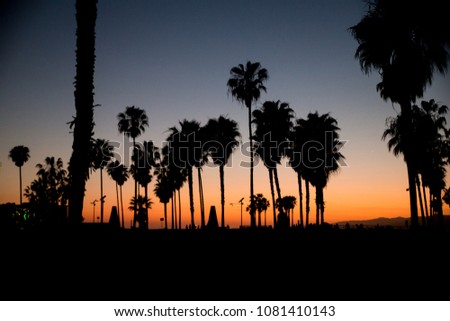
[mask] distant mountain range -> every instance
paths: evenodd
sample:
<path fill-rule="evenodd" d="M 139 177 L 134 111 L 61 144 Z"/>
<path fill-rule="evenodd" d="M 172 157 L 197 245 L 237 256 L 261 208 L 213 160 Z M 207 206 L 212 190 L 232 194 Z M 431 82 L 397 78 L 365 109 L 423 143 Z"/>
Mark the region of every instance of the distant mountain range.
<path fill-rule="evenodd" d="M 344 226 L 348 223 L 351 226 L 361 225 L 369 227 L 370 226 L 382 226 L 401 227 L 405 227 L 410 226 L 410 217 L 397 217 L 393 218 L 379 217 L 379 218 L 364 220 L 355 220 L 339 221 L 332 224 L 337 224 L 340 226 Z M 450 224 L 450 215 L 444 215 L 444 220 L 446 224 Z M 419 215 L 419 225 L 421 222 L 421 218 Z"/>

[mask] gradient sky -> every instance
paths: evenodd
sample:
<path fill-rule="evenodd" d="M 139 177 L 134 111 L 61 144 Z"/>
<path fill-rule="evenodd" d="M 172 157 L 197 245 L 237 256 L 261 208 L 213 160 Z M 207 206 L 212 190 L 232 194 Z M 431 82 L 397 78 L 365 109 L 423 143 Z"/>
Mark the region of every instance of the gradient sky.
<path fill-rule="evenodd" d="M 117 131 L 117 114 L 132 105 L 145 109 L 149 118 L 149 127 L 137 140 L 152 140 L 161 147 L 167 136 L 167 129 L 183 119 L 195 119 L 203 124 L 210 118 L 226 115 L 239 123 L 243 141 L 248 141 L 247 110 L 228 96 L 226 84 L 230 68 L 248 60 L 257 61 L 268 70 L 267 93 L 262 93 L 259 105 L 266 100 L 280 100 L 289 103 L 299 119 L 311 111 L 328 112 L 337 120 L 341 130 L 341 139 L 348 141 L 341 151 L 346 158 L 346 166 L 331 178 L 325 190 L 325 220 L 332 223 L 341 220 L 409 216 L 406 169 L 402 157 L 396 158 L 381 139 L 387 117 L 397 115 L 398 107 L 382 100 L 374 87 L 380 79 L 376 72 L 368 76 L 363 73 L 354 55 L 357 44 L 347 29 L 361 20 L 367 8 L 362 0 L 265 0 L 261 1 L 235 0 L 220 1 L 144 0 L 99 0 L 96 30 L 95 98 L 95 137 L 123 143 L 123 136 Z M 16 145 L 29 146 L 31 158 L 23 167 L 23 186 L 27 186 L 36 176 L 36 164 L 43 163 L 46 156 L 61 157 L 66 167 L 71 154 L 72 136 L 67 124 L 75 114 L 73 81 L 75 74 L 75 0 L 9 1 L 0 4 L 0 203 L 19 202 L 18 169 L 8 157 L 9 150 Z M 226 223 L 235 228 L 240 222 L 239 199 L 249 197 L 249 169 L 240 164 L 248 159 L 238 148 L 225 169 L 226 199 Z M 216 206 L 220 221 L 219 169 L 209 164 L 203 171 L 207 215 L 211 205 Z M 436 75 L 432 86 L 428 88 L 423 99 L 433 99 L 442 104 L 450 105 L 450 78 Z M 99 175 L 96 171 L 87 183 L 84 211 L 86 221 L 92 221 L 94 207 L 91 203 L 100 196 Z M 299 195 L 295 172 L 284 164 L 279 169 L 282 195 Z M 262 193 L 270 200 L 268 171 L 257 159 L 255 171 L 255 193 Z M 109 218 L 111 206 L 115 205 L 115 183 L 105 174 L 104 181 L 106 198 L 105 219 Z M 150 212 L 150 228 L 159 228 L 164 208 L 152 193 L 153 206 Z M 182 189 L 183 225 L 189 223 L 188 185 Z M 131 178 L 124 186 L 126 208 L 134 191 Z M 200 223 L 197 181 L 195 176 L 195 220 Z M 244 224 L 249 224 L 249 215 L 243 208 Z M 268 224 L 272 224 L 272 213 L 270 209 L 267 213 Z M 131 222 L 131 212 L 127 212 L 126 223 Z M 98 204 L 95 208 L 97 217 L 101 209 Z M 298 205 L 294 214 L 298 221 Z"/>

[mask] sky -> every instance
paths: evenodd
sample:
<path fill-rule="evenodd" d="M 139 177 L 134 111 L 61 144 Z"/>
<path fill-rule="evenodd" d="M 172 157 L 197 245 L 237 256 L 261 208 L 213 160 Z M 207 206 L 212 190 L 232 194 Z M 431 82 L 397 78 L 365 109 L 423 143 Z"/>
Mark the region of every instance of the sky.
<path fill-rule="evenodd" d="M 278 100 L 289 103 L 297 118 L 305 118 L 309 112 L 328 113 L 338 121 L 341 139 L 347 141 L 341 151 L 345 158 L 345 165 L 331 177 L 325 190 L 325 222 L 409 216 L 406 167 L 401 156 L 395 157 L 381 138 L 388 117 L 395 116 L 400 108 L 381 99 L 376 89 L 379 78 L 377 72 L 365 75 L 354 56 L 357 43 L 348 30 L 362 18 L 367 8 L 363 0 L 261 0 L 193 1 L 171 0 L 99 0 L 96 27 L 96 56 L 94 80 L 95 124 L 94 137 L 120 143 L 119 153 L 126 156 L 130 145 L 117 128 L 117 115 L 130 105 L 145 109 L 150 125 L 136 141 L 153 140 L 156 146 L 163 146 L 168 134 L 167 130 L 183 119 L 196 120 L 203 125 L 210 119 L 224 115 L 238 122 L 243 142 L 248 142 L 247 109 L 228 96 L 226 84 L 232 67 L 247 61 L 258 62 L 268 71 L 267 91 L 253 108 L 259 108 L 265 100 Z M 0 5 L 0 203 L 19 202 L 19 170 L 8 157 L 9 150 L 18 144 L 29 147 L 31 157 L 22 170 L 24 188 L 36 178 L 36 164 L 43 163 L 47 156 L 60 157 L 66 167 L 72 151 L 72 134 L 67 124 L 75 114 L 74 100 L 75 54 L 75 0 L 6 1 Z M 231 227 L 239 227 L 241 216 L 240 198 L 245 198 L 242 214 L 244 225 L 249 225 L 250 219 L 245 209 L 249 195 L 249 168 L 243 165 L 249 158 L 238 147 L 225 169 L 225 223 Z M 206 216 L 214 205 L 220 218 L 219 168 L 209 164 L 203 170 Z M 100 213 L 99 203 L 93 204 L 100 196 L 99 172 L 93 172 L 87 183 L 83 215 L 86 222 L 93 222 Z M 434 99 L 441 104 L 450 105 L 450 78 L 436 73 L 422 100 Z M 296 173 L 284 163 L 279 166 L 281 194 L 299 197 Z M 269 173 L 260 160 L 255 159 L 255 193 L 262 193 L 270 200 Z M 115 182 L 104 174 L 105 216 L 106 221 L 115 202 Z M 151 192 L 150 228 L 160 228 L 164 209 L 156 196 Z M 190 223 L 188 188 L 182 188 L 182 225 Z M 196 225 L 200 223 L 198 180 L 194 176 L 194 200 Z M 134 194 L 134 184 L 130 178 L 123 187 L 125 208 Z M 126 211 L 126 227 L 131 223 L 132 211 Z M 267 224 L 272 224 L 271 208 L 267 212 Z M 298 201 L 294 213 L 294 221 L 298 220 Z M 153 191 L 155 179 L 150 183 L 149 190 Z M 450 211 L 444 204 L 444 214 Z M 311 202 L 315 200 L 313 188 Z"/>

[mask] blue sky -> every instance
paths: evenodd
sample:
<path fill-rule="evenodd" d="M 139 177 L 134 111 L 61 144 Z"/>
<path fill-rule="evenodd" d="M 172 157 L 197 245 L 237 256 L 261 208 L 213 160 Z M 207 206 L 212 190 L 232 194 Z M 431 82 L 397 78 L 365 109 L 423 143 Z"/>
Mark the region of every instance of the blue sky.
<path fill-rule="evenodd" d="M 160 146 L 167 135 L 166 130 L 184 118 L 197 120 L 204 124 L 211 118 L 226 115 L 238 122 L 244 140 L 248 138 L 247 111 L 227 95 L 226 85 L 231 67 L 248 60 L 260 62 L 268 71 L 267 92 L 261 95 L 261 100 L 281 100 L 289 103 L 298 117 L 305 117 L 309 111 L 329 112 L 339 123 L 342 139 L 348 141 L 343 150 L 348 166 L 330 180 L 327 192 L 341 207 L 326 204 L 330 219 L 341 217 L 345 204 L 363 218 L 379 213 L 381 217 L 407 213 L 406 168 L 401 160 L 394 157 L 381 139 L 386 117 L 395 115 L 397 108 L 381 99 L 375 88 L 379 78 L 377 72 L 368 76 L 363 74 L 354 55 L 357 44 L 347 29 L 358 22 L 366 11 L 365 3 L 360 0 L 330 1 L 271 0 L 257 1 L 152 1 L 99 0 L 96 36 L 95 103 L 101 105 L 95 109 L 95 136 L 119 142 L 124 138 L 117 131 L 117 114 L 132 104 L 146 110 L 150 125 L 140 139 L 151 140 Z M 24 168 L 24 187 L 34 178 L 36 164 L 42 162 L 46 156 L 61 157 L 65 163 L 70 159 L 72 138 L 67 123 L 75 113 L 73 94 L 75 70 L 75 0 L 7 1 L 0 8 L 0 163 L 0 202 L 18 201 L 17 167 L 6 157 L 13 146 L 25 145 L 30 148 L 32 157 Z M 426 92 L 424 99 L 433 99 L 444 104 L 450 104 L 449 79 L 436 74 L 433 85 Z M 248 170 L 239 168 L 239 161 L 233 160 L 229 173 L 231 184 L 248 186 Z M 286 183 L 294 173 L 288 168 L 280 174 L 287 187 L 285 193 L 296 194 L 295 183 Z M 265 194 L 269 195 L 266 170 L 259 164 L 258 174 Z M 245 191 L 229 195 L 230 203 L 249 193 Z M 350 204 L 346 198 L 351 185 L 355 202 Z M 399 204 L 393 204 L 392 192 L 399 190 Z M 88 182 L 87 196 L 96 184 Z M 211 171 L 218 177 L 218 170 L 211 167 Z M 85 208 L 93 200 L 87 197 Z M 243 158 L 237 151 L 234 159 Z"/>

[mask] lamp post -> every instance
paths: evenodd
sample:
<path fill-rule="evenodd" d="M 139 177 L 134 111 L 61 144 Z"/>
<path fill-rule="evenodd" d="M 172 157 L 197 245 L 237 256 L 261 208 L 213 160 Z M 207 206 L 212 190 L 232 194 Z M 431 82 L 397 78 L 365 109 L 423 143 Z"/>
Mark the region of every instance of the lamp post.
<path fill-rule="evenodd" d="M 240 225 L 242 229 L 243 226 L 243 210 L 242 212 L 243 206 L 243 202 L 244 198 L 241 198 L 239 201 L 239 202 L 241 206 L 241 223 Z"/>
<path fill-rule="evenodd" d="M 93 223 L 95 223 L 95 207 L 96 203 L 98 200 L 96 199 L 92 202 L 90 203 L 93 204 Z"/>

